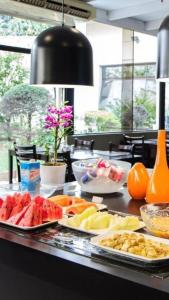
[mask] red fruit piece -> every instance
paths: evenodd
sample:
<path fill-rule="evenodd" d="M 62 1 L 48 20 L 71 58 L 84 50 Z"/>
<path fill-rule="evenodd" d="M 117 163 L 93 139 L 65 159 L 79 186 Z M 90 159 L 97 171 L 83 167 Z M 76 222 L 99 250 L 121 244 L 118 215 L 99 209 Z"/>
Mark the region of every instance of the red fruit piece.
<path fill-rule="evenodd" d="M 22 197 L 22 201 L 23 207 L 27 206 L 31 201 L 31 197 L 29 193 L 30 192 L 27 192 L 23 194 Z"/>
<path fill-rule="evenodd" d="M 42 222 L 44 222 L 48 221 L 48 216 L 47 209 L 46 211 L 43 207 L 42 209 Z"/>
<path fill-rule="evenodd" d="M 61 219 L 63 216 L 63 209 L 59 206 L 55 204 L 55 218 L 57 219 Z"/>
<path fill-rule="evenodd" d="M 62 207 L 61 207 L 58 205 L 51 202 L 47 200 L 49 202 L 50 202 L 51 217 L 50 215 L 51 219 L 50 218 L 51 222 L 53 220 L 61 219 L 62 217 Z"/>
<path fill-rule="evenodd" d="M 33 215 L 32 226 L 36 226 L 40 224 L 42 224 L 42 207 L 41 207 L 35 203 L 34 206 Z"/>
<path fill-rule="evenodd" d="M 14 197 L 10 195 L 6 196 L 6 199 L 4 200 L 2 205 L 0 209 L 0 220 L 2 220 L 3 221 L 8 219 L 10 215 L 12 210 L 16 203 Z"/>
<path fill-rule="evenodd" d="M 2 198 L 0 198 L 0 208 L 2 206 L 3 202 L 4 202 Z"/>
<path fill-rule="evenodd" d="M 46 201 L 46 199 L 40 196 L 36 196 L 33 200 L 34 202 L 40 206 L 42 206 L 44 201 L 45 199 Z"/>
<path fill-rule="evenodd" d="M 52 202 L 46 199 L 45 199 L 43 203 L 43 204 L 42 221 L 44 222 L 48 221 L 52 221 L 62 218 L 62 208 L 56 204 L 55 204 Z"/>
<path fill-rule="evenodd" d="M 34 209 L 35 203 L 31 203 L 28 208 L 28 209 L 25 214 L 21 220 L 18 224 L 20 226 L 27 227 L 31 227 L 32 225 L 33 217 L 34 213 Z"/>
<path fill-rule="evenodd" d="M 21 212 L 23 208 L 22 197 L 18 197 L 17 202 L 17 203 L 13 208 L 10 214 L 10 217 L 14 216 L 20 212 Z"/>
<path fill-rule="evenodd" d="M 39 224 L 42 224 L 43 223 L 42 218 L 42 214 L 43 210 L 42 207 L 39 207 Z"/>
<path fill-rule="evenodd" d="M 50 203 L 49 201 L 45 199 L 43 203 L 43 209 L 42 207 L 43 211 L 42 215 L 43 217 L 43 222 L 50 221 L 52 217 L 52 215 Z"/>
<path fill-rule="evenodd" d="M 20 212 L 15 215 L 14 215 L 7 220 L 7 223 L 13 224 L 17 225 L 23 217 L 28 209 L 29 208 L 29 204 L 28 206 L 24 207 L 21 212 Z"/>
<path fill-rule="evenodd" d="M 50 208 L 50 221 L 52 221 L 56 219 L 55 208 L 55 204 L 52 202 L 48 200 L 47 200 L 49 204 Z"/>

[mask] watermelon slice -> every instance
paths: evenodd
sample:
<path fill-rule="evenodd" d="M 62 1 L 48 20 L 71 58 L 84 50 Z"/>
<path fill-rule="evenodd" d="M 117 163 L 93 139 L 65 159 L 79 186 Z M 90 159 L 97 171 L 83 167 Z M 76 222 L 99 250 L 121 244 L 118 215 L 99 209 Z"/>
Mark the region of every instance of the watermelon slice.
<path fill-rule="evenodd" d="M 48 221 L 48 216 L 47 209 L 46 211 L 43 207 L 42 210 L 42 223 Z"/>
<path fill-rule="evenodd" d="M 10 216 L 11 212 L 13 208 L 16 204 L 14 197 L 10 195 L 6 196 L 6 199 L 4 200 L 2 205 L 0 209 L 0 220 L 5 221 L 3 220 L 7 220 Z"/>
<path fill-rule="evenodd" d="M 40 224 L 42 224 L 42 207 L 41 207 L 35 203 L 34 207 L 33 214 L 32 226 L 36 226 Z"/>
<path fill-rule="evenodd" d="M 56 220 L 62 218 L 62 207 L 40 196 L 36 196 L 32 201 L 29 193 L 19 194 L 21 193 L 16 193 L 12 196 L 8 195 L 4 201 L 0 198 L 0 220 L 6 221 L 10 224 L 18 225 L 24 227 L 28 227 L 40 225 L 44 222 Z"/>
<path fill-rule="evenodd" d="M 31 197 L 29 192 L 27 192 L 23 194 L 22 197 L 22 201 L 23 207 L 27 206 L 31 201 Z"/>
<path fill-rule="evenodd" d="M 23 217 L 18 224 L 20 226 L 27 227 L 31 227 L 32 225 L 33 217 L 34 213 L 34 209 L 35 203 L 31 203 L 29 206 L 27 211 L 26 212 Z"/>
<path fill-rule="evenodd" d="M 55 218 L 57 219 L 61 219 L 63 216 L 63 211 L 61 207 L 55 204 Z"/>
<path fill-rule="evenodd" d="M 56 219 L 55 214 L 55 204 L 54 203 L 47 200 L 48 202 L 48 204 L 50 208 L 50 221 L 55 220 Z"/>
<path fill-rule="evenodd" d="M 45 199 L 43 203 L 43 215 L 42 213 L 43 222 L 56 220 L 62 218 L 62 208 L 56 204 L 55 204 L 52 202 L 46 199 Z"/>
<path fill-rule="evenodd" d="M 13 197 L 14 197 L 15 203 L 15 205 L 12 210 L 10 216 L 11 217 L 17 214 L 22 211 L 22 209 L 30 203 L 30 197 L 29 193 L 27 193 L 23 194 L 23 195 L 19 193 L 15 193 Z"/>
<path fill-rule="evenodd" d="M 18 198 L 17 203 L 13 208 L 10 214 L 10 217 L 14 216 L 22 211 L 23 207 L 22 198 L 23 197 Z"/>
<path fill-rule="evenodd" d="M 55 220 L 63 218 L 62 217 L 62 208 L 58 205 L 51 202 L 50 204 L 52 213 L 51 212 L 51 217 L 52 219 L 50 220 Z"/>
<path fill-rule="evenodd" d="M 43 205 L 44 200 L 46 200 L 46 199 L 40 196 L 36 196 L 33 200 L 35 203 L 41 206 Z"/>
<path fill-rule="evenodd" d="M 13 196 L 9 195 L 7 195 L 5 200 L 7 201 L 8 206 L 13 208 L 16 204 L 15 193 Z"/>
<path fill-rule="evenodd" d="M 10 214 L 7 208 L 4 206 L 5 207 L 1 207 L 0 210 L 0 220 L 3 221 L 7 220 L 9 218 Z"/>
<path fill-rule="evenodd" d="M 42 218 L 42 214 L 43 210 L 41 206 L 39 209 L 39 224 L 42 224 L 43 223 Z"/>
<path fill-rule="evenodd" d="M 29 208 L 29 204 L 28 206 L 24 207 L 21 212 L 20 212 L 15 215 L 14 215 L 7 220 L 7 223 L 13 224 L 17 225 L 23 217 L 28 209 Z"/>
<path fill-rule="evenodd" d="M 51 218 L 51 212 L 50 203 L 47 202 L 49 202 L 46 198 L 43 203 L 43 205 L 42 210 L 43 208 L 42 217 L 42 221 L 45 222 L 50 220 Z"/>
<path fill-rule="evenodd" d="M 3 202 L 4 202 L 2 198 L 0 198 L 0 208 L 2 206 Z"/>

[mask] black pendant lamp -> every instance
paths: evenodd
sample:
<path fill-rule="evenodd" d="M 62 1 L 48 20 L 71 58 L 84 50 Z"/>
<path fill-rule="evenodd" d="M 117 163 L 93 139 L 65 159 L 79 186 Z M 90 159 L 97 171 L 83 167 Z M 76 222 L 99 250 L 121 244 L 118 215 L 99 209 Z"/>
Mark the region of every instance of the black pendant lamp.
<path fill-rule="evenodd" d="M 167 16 L 162 23 L 159 29 L 158 36 L 157 58 L 157 79 L 159 79 L 159 81 L 169 81 L 169 16 Z"/>
<path fill-rule="evenodd" d="M 31 75 L 30 84 L 40 84 L 67 86 L 82 85 L 89 86 L 93 86 L 93 57 L 92 48 L 90 43 L 86 37 L 74 27 L 69 27 L 64 25 L 64 0 L 62 2 L 62 26 L 56 26 L 48 29 L 39 34 L 39 36 L 35 40 L 31 52 Z"/>

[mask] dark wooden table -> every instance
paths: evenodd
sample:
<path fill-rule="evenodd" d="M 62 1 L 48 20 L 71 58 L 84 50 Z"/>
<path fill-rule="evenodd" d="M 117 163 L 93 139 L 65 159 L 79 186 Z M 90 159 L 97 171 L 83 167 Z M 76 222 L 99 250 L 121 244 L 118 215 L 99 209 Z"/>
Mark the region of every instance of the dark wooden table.
<path fill-rule="evenodd" d="M 94 151 L 80 150 L 74 150 L 70 155 L 71 161 L 83 160 L 88 159 L 93 159 L 97 158 L 102 157 L 106 159 L 109 159 L 126 160 L 132 157 L 131 156 L 131 155 L 124 152 L 120 152 L 112 151 L 113 152 L 106 151 L 92 150 Z M 9 180 L 10 185 L 12 183 L 13 173 L 13 157 L 15 157 L 15 152 L 13 149 L 9 149 L 8 152 Z M 41 149 L 37 149 L 37 158 L 38 160 L 42 160 L 47 162 L 49 160 L 49 156 L 44 153 L 46 152 Z M 33 158 L 32 153 L 28 153 L 27 156 L 29 159 Z"/>
<path fill-rule="evenodd" d="M 68 250 L 45 244 L 36 240 L 39 233 L 26 234 L 0 226 L 0 283 L 1 299 L 6 300 L 89 300 L 95 299 L 102 300 L 108 298 L 124 299 L 124 297 L 134 300 L 151 299 L 156 300 L 169 299 L 169 278 L 162 279 L 145 272 L 144 269 L 139 270 L 128 265 L 119 264 L 114 261 L 109 262 L 91 258 L 78 253 L 74 253 Z M 140 205 L 145 201 L 137 201 L 131 200 L 126 190 L 124 188 L 121 192 L 109 195 L 102 195 L 106 204 L 112 209 L 138 214 Z M 63 193 L 68 193 L 72 195 L 80 195 L 91 200 L 93 195 L 85 193 L 81 193 L 76 183 L 65 184 Z"/>

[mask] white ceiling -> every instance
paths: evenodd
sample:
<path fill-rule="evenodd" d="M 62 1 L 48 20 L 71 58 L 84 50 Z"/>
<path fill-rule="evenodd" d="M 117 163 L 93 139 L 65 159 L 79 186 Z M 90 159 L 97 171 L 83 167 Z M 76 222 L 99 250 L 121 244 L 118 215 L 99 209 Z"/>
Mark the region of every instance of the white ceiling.
<path fill-rule="evenodd" d="M 160 25 L 162 21 L 169 13 L 169 0 L 102 0 L 65 0 L 65 3 L 74 3 L 77 8 L 79 3 L 80 2 L 87 3 L 91 5 L 96 8 L 96 21 L 102 23 L 125 28 L 150 34 L 156 35 L 158 31 Z M 30 0 L 35 3 L 35 6 L 32 6 L 32 9 L 28 9 L 28 4 L 24 4 L 31 2 L 27 0 L 0 0 L 0 12 L 5 14 L 5 13 L 17 16 L 20 16 L 45 22 L 60 22 L 61 18 L 61 14 L 53 10 L 46 9 L 44 14 L 44 7 L 40 5 L 42 1 L 36 0 Z M 73 17 L 68 14 L 66 17 L 71 24 Z M 58 2 L 58 0 L 49 0 L 52 2 Z M 44 6 L 46 1 L 44 0 Z M 60 3 L 63 0 L 59 0 Z"/>
<path fill-rule="evenodd" d="M 162 21 L 169 13 L 169 0 L 162 0 L 164 1 L 158 0 L 80 0 L 86 2 L 98 9 L 97 10 L 97 20 L 106 23 L 120 26 L 152 34 L 156 34 Z"/>

